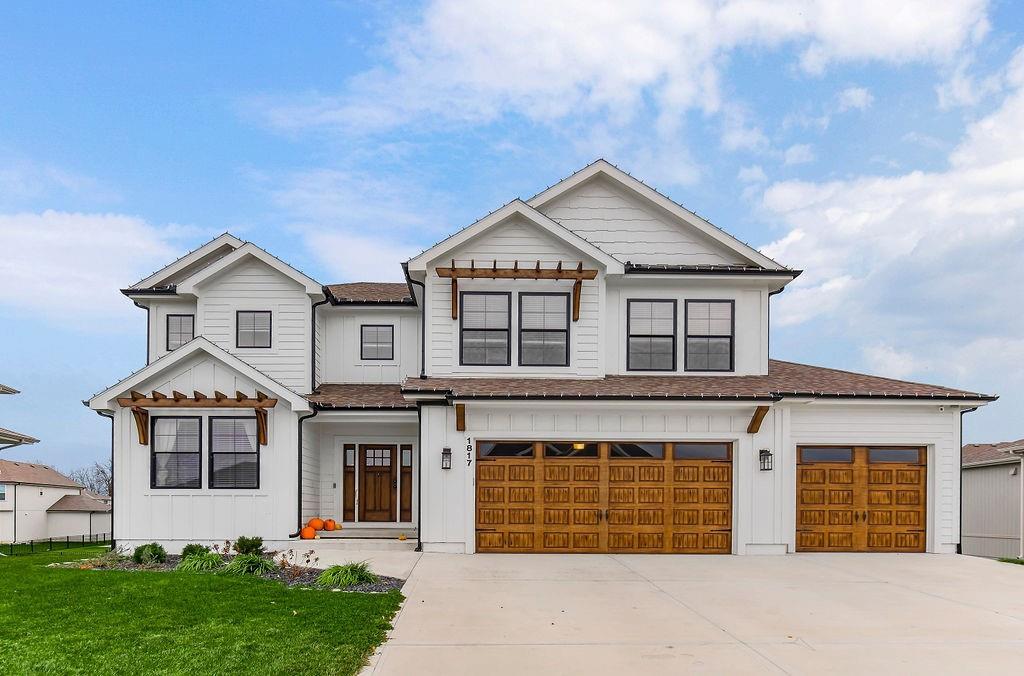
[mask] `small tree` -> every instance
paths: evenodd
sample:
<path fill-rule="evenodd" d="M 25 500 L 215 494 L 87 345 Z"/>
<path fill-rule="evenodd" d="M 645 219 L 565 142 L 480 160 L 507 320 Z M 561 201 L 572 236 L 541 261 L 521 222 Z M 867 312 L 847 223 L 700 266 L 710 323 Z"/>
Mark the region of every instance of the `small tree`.
<path fill-rule="evenodd" d="M 109 460 L 101 462 L 94 462 L 90 465 L 73 470 L 67 474 L 69 478 L 83 486 L 88 490 L 99 495 L 112 496 L 112 466 Z"/>

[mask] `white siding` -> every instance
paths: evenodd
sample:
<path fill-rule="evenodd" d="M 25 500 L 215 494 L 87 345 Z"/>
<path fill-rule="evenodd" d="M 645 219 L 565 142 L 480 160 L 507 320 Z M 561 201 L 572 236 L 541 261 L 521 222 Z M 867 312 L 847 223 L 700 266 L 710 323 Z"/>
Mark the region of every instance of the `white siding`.
<path fill-rule="evenodd" d="M 607 180 L 596 179 L 584 183 L 541 208 L 544 214 L 623 262 L 675 264 L 733 264 L 745 262 L 734 252 L 711 240 L 694 228 Z"/>
<path fill-rule="evenodd" d="M 769 356 L 767 339 L 769 290 L 752 281 L 727 282 L 692 278 L 656 279 L 645 277 L 627 277 L 608 282 L 606 295 L 605 362 L 608 374 L 627 374 L 626 351 L 627 299 L 675 299 L 677 303 L 676 340 L 677 356 L 675 373 L 685 374 L 685 300 L 731 300 L 735 302 L 734 355 L 734 371 L 726 373 L 706 372 L 699 375 L 758 375 L 767 373 Z M 657 372 L 668 375 L 674 372 Z"/>
<path fill-rule="evenodd" d="M 405 378 L 419 375 L 419 308 L 401 310 L 366 307 L 328 307 L 318 309 L 318 315 L 323 317 L 326 348 L 322 358 L 324 383 L 401 383 Z M 390 325 L 394 330 L 394 360 L 361 360 L 361 340 L 360 329 L 363 324 Z"/>
<path fill-rule="evenodd" d="M 110 513 L 70 512 L 50 512 L 47 519 L 47 537 L 56 538 L 64 538 L 69 537 L 73 539 L 82 536 L 110 534 Z"/>
<path fill-rule="evenodd" d="M 585 280 L 582 287 L 580 321 L 570 323 L 570 367 L 518 367 L 518 293 L 523 292 L 551 292 L 572 293 L 572 281 L 485 279 L 459 280 L 459 291 L 507 291 L 512 293 L 511 352 L 511 366 L 501 367 L 459 366 L 459 320 L 451 319 L 451 280 L 437 276 L 432 265 L 428 269 L 426 283 L 426 314 L 428 318 L 428 375 L 465 375 L 559 377 L 602 376 L 602 337 L 600 329 L 604 295 L 604 277 L 601 273 L 596 280 Z M 539 259 L 544 267 L 552 268 L 561 260 L 565 266 L 574 266 L 582 259 L 579 252 L 537 228 L 517 219 L 496 226 L 463 245 L 450 255 L 461 265 L 469 265 L 472 260 L 479 266 L 491 266 L 496 258 L 500 267 L 510 267 L 517 259 L 522 267 L 534 265 Z M 437 266 L 449 266 L 451 258 L 435 262 Z M 585 258 L 584 265 L 592 270 L 597 264 Z"/>
<path fill-rule="evenodd" d="M 303 422 L 302 451 L 302 499 L 303 523 L 307 523 L 309 519 L 320 516 L 321 474 L 321 460 L 319 427 L 310 420 Z"/>
<path fill-rule="evenodd" d="M 149 362 L 154 361 L 168 353 L 167 346 L 167 315 L 172 314 L 196 314 L 196 302 L 188 300 L 175 299 L 165 300 L 149 301 Z M 198 323 L 194 323 L 194 329 L 195 335 L 199 335 Z"/>
<path fill-rule="evenodd" d="M 80 488 L 40 486 L 25 484 L 7 484 L 6 500 L 0 504 L 0 542 L 10 541 L 16 537 L 18 542 L 50 537 L 48 530 L 49 515 L 46 510 L 64 495 L 80 495 Z M 15 502 L 17 506 L 17 521 L 15 534 L 14 512 Z"/>
<path fill-rule="evenodd" d="M 1018 557 L 1021 552 L 1021 462 L 1016 463 L 964 468 L 962 473 L 963 487 L 963 523 L 962 550 L 964 554 L 991 557 Z"/>
<path fill-rule="evenodd" d="M 310 385 L 310 325 L 311 302 L 302 286 L 264 263 L 252 258 L 244 260 L 201 285 L 199 295 L 196 332 L 293 390 L 304 393 Z M 236 348 L 236 312 L 241 310 L 272 311 L 272 340 L 270 348 Z"/>

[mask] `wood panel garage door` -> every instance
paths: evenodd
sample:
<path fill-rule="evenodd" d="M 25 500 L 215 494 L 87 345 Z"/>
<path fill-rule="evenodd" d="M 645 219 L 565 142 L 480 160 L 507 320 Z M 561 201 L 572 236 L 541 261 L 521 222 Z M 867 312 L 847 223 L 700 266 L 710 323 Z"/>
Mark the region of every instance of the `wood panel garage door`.
<path fill-rule="evenodd" d="M 799 448 L 797 496 L 797 551 L 920 552 L 925 550 L 926 484 L 926 452 L 925 448 L 807 446 Z"/>
<path fill-rule="evenodd" d="M 477 552 L 548 552 L 727 553 L 731 552 L 732 478 L 731 446 L 727 443 L 523 442 L 481 442 L 477 446 Z"/>

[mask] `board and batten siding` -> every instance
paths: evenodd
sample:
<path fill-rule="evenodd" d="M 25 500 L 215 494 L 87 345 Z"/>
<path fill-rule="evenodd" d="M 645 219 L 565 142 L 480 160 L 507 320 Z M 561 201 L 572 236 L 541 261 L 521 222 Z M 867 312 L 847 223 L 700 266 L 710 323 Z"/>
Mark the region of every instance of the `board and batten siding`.
<path fill-rule="evenodd" d="M 258 535 L 269 541 L 285 539 L 296 527 L 296 415 L 282 402 L 268 412 L 268 444 L 260 448 L 260 485 L 258 489 L 209 489 L 209 417 L 246 414 L 239 409 L 163 408 L 151 411 L 151 416 L 201 416 L 201 487 L 196 489 L 151 489 L 151 448 L 140 444 L 130 409 L 119 407 L 115 410 L 114 443 L 114 477 L 115 483 L 114 534 L 119 543 L 129 547 L 151 541 L 161 542 L 173 553 L 189 542 L 222 542 L 243 535 Z M 171 373 L 165 373 L 137 385 L 139 391 L 230 392 L 253 392 L 257 387 L 255 383 L 208 355 L 199 353 L 177 365 Z"/>
<path fill-rule="evenodd" d="M 281 383 L 297 392 L 304 393 L 309 386 L 310 372 L 310 299 L 301 285 L 261 261 L 251 258 L 237 264 L 200 285 L 196 324 L 196 332 Z M 270 348 L 236 348 L 236 312 L 245 311 L 272 311 L 272 336 Z"/>
<path fill-rule="evenodd" d="M 302 441 L 302 522 L 307 524 L 310 519 L 321 515 L 321 473 L 320 428 L 312 421 L 308 420 L 303 422 Z M 330 471 L 330 467 L 325 467 L 326 471 Z"/>
<path fill-rule="evenodd" d="M 428 267 L 426 282 L 426 314 L 428 323 L 427 375 L 492 375 L 562 377 L 603 375 L 601 317 L 604 300 L 604 276 L 601 272 L 596 279 L 583 281 L 579 322 L 569 322 L 570 342 L 570 367 L 518 367 L 518 293 L 523 292 L 554 292 L 571 294 L 573 282 L 568 280 L 459 279 L 458 291 L 492 291 L 511 292 L 511 366 L 459 366 L 460 322 L 451 318 L 451 279 L 437 277 L 435 267 L 449 266 L 453 257 L 460 266 L 468 266 L 471 261 L 482 267 L 491 266 L 496 259 L 499 267 L 511 267 L 517 259 L 521 267 L 533 266 L 539 260 L 544 267 L 554 268 L 560 260 L 564 266 L 573 267 L 582 259 L 587 268 L 598 267 L 595 262 L 581 255 L 578 251 L 517 217 L 497 226 L 461 246 L 442 260 L 435 261 Z"/>
<path fill-rule="evenodd" d="M 326 346 L 322 359 L 324 383 L 342 383 L 396 384 L 419 374 L 419 311 L 415 307 L 399 310 L 368 307 L 333 307 L 328 309 L 320 308 L 319 312 L 323 317 Z M 361 325 L 389 325 L 393 327 L 393 349 L 394 359 L 388 360 L 361 359 Z"/>
<path fill-rule="evenodd" d="M 988 557 L 1018 557 L 1021 552 L 1021 460 L 1010 463 L 964 468 L 962 472 L 963 490 L 963 543 L 962 550 L 964 554 Z"/>
<path fill-rule="evenodd" d="M 623 262 L 675 264 L 711 264 L 722 265 L 743 263 L 739 256 L 701 234 L 696 229 L 680 223 L 677 218 L 606 180 L 598 178 L 586 182 L 567 192 L 539 209 L 542 213 Z"/>
<path fill-rule="evenodd" d="M 891 445 L 924 446 L 928 448 L 927 513 L 927 552 L 954 553 L 960 540 L 960 515 L 959 511 L 960 481 L 959 453 L 960 443 L 960 411 L 958 406 L 924 404 L 918 405 L 816 402 L 803 405 L 791 404 L 790 437 L 789 447 L 820 444 L 833 445 Z M 785 493 L 792 496 L 793 501 L 783 512 L 793 525 L 792 531 L 795 538 L 795 472 L 792 472 L 793 487 Z"/>

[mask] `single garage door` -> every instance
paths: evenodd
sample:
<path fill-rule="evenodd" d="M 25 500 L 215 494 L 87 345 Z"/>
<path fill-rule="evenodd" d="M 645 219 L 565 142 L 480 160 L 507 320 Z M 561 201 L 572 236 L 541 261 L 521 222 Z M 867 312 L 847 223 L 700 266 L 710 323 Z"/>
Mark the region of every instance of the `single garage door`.
<path fill-rule="evenodd" d="M 915 447 L 865 447 L 806 446 L 798 448 L 797 551 L 918 552 L 925 550 L 926 480 L 926 449 Z"/>
<path fill-rule="evenodd" d="M 477 445 L 476 523 L 478 552 L 528 552 L 731 553 L 732 495 L 732 449 L 729 443 L 708 443 L 480 441 Z"/>

